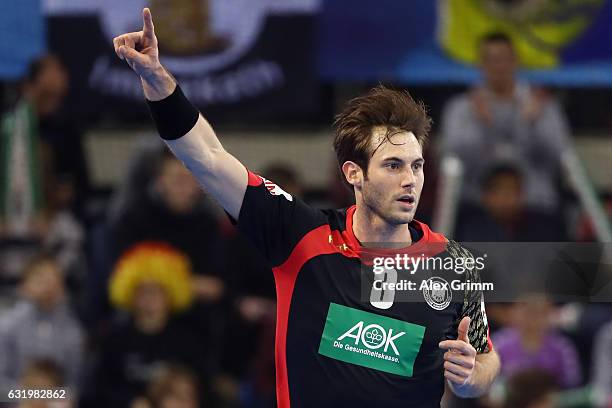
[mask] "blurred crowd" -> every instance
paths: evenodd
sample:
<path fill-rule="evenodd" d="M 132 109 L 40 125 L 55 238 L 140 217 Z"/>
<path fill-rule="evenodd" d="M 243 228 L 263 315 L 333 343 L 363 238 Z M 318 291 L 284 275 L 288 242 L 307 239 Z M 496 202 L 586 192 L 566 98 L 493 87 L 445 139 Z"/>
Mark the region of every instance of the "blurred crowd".
<path fill-rule="evenodd" d="M 275 289 L 270 266 L 238 235 L 222 210 L 202 190 L 187 170 L 154 136 L 140 144 L 122 184 L 109 196 L 103 217 L 89 217 L 87 204 L 92 195 L 81 130 L 61 110 L 70 80 L 61 61 L 50 54 L 34 62 L 2 117 L 0 148 L 0 383 L 3 388 L 68 386 L 72 399 L 62 406 L 102 408 L 113 407 L 270 407 L 275 405 L 274 345 Z M 515 80 L 518 61 L 508 37 L 493 33 L 481 42 L 482 84 L 448 100 L 428 152 L 428 180 L 434 180 L 440 157 L 459 157 L 466 169 L 454 237 L 457 241 L 506 242 L 592 242 L 595 238 L 585 216 L 576 215 L 576 203 L 565 182 L 560 157 L 572 147 L 572 135 L 562 107 L 551 92 Z M 502 374 L 489 396 L 478 401 L 446 401 L 451 406 L 511 407 L 612 406 L 612 308 L 610 304 L 560 304 L 540 294 L 527 294 L 516 302 L 490 305 L 489 320 L 493 341 L 502 361 Z M 257 172 L 316 207 L 342 207 L 352 204 L 352 193 L 344 188 L 334 174 L 326 191 L 308 191 L 291 163 L 279 162 Z M 429 222 L 435 199 L 423 197 L 419 217 Z M 24 407 L 46 406 L 30 402 L 18 405 Z"/>

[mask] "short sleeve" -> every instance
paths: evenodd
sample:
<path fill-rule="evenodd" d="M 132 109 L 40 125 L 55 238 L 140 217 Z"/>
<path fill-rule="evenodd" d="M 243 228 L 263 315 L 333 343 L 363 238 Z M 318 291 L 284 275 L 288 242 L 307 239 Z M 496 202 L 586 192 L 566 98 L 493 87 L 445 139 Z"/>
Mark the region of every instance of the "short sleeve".
<path fill-rule="evenodd" d="M 242 234 L 246 235 L 267 260 L 272 267 L 282 264 L 290 255 L 292 250 L 309 232 L 326 223 L 326 219 L 322 212 L 307 205 L 300 199 L 289 194 L 273 182 L 249 171 L 248 176 L 248 184 L 242 204 L 238 220 L 233 220 Z"/>
<path fill-rule="evenodd" d="M 470 323 L 468 332 L 468 336 L 470 343 L 479 354 L 487 353 L 493 349 L 493 344 L 490 338 L 489 327 L 485 307 L 484 296 L 482 290 L 477 288 L 482 281 L 480 272 L 477 267 L 465 270 L 464 277 L 464 282 L 470 282 L 470 285 L 466 285 L 464 293 L 463 305 L 457 320 L 456 325 L 466 316 L 470 316 Z M 457 252 L 456 256 L 471 258 L 475 258 L 469 251 L 453 241 L 448 245 L 454 248 L 454 252 Z"/>
<path fill-rule="evenodd" d="M 468 337 L 472 346 L 476 349 L 477 353 L 487 353 L 493 349 L 493 345 L 489 333 L 489 328 L 487 319 L 483 294 L 481 290 L 467 290 L 463 311 L 461 317 L 469 316 L 471 321 L 468 333 Z"/>

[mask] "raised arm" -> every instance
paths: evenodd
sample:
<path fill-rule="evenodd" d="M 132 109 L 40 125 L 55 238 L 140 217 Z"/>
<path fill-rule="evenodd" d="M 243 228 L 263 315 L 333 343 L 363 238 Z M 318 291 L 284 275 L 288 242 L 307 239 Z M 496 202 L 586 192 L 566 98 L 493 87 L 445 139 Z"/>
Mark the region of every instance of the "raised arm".
<path fill-rule="evenodd" d="M 155 35 L 151 11 L 147 7 L 143 11 L 143 31 L 128 33 L 117 37 L 113 40 L 115 52 L 140 76 L 144 92 L 160 135 L 172 151 L 189 169 L 201 185 L 234 219 L 238 218 L 247 185 L 248 176 L 245 167 L 234 157 L 224 149 L 210 125 L 183 95 L 175 80 L 160 63 L 157 39 Z"/>

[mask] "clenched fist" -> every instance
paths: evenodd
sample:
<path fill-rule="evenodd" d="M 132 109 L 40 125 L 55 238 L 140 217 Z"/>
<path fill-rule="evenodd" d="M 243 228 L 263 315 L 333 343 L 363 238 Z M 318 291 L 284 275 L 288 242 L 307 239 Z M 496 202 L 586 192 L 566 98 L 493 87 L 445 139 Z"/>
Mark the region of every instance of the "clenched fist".
<path fill-rule="evenodd" d="M 470 318 L 466 316 L 461 321 L 458 328 L 458 336 L 457 340 L 447 340 L 440 342 L 439 347 L 445 350 L 444 357 L 444 377 L 456 386 L 460 387 L 466 385 L 472 379 L 472 375 L 476 362 L 476 351 L 470 343 L 468 335 L 470 322 Z"/>
<path fill-rule="evenodd" d="M 142 13 L 143 17 L 143 27 L 142 31 L 127 33 L 114 38 L 113 41 L 115 51 L 119 58 L 125 60 L 132 69 L 140 76 L 147 99 L 152 100 L 159 100 L 165 98 L 173 92 L 176 84 L 171 75 L 164 69 L 159 60 L 159 53 L 157 39 L 155 35 L 153 21 L 151 12 L 148 8 L 144 8 Z"/>

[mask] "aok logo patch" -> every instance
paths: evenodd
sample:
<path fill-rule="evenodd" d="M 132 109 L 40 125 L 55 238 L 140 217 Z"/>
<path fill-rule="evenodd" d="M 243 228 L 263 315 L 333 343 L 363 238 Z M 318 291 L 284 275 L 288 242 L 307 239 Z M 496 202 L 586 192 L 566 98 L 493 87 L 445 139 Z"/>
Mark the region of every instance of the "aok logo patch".
<path fill-rule="evenodd" d="M 330 303 L 328 313 L 319 348 L 319 353 L 328 357 L 354 364 L 407 377 L 412 377 L 414 363 L 421 346 L 426 327 L 336 304 Z"/>

